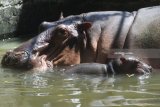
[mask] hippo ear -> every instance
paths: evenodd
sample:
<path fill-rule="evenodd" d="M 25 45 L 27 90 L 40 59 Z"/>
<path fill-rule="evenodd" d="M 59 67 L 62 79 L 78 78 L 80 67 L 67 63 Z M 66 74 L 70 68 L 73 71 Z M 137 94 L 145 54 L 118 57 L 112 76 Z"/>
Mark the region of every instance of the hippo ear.
<path fill-rule="evenodd" d="M 121 56 L 120 60 L 123 64 L 124 63 L 126 62 L 126 58 L 122 57 Z"/>
<path fill-rule="evenodd" d="M 62 11 L 60 14 L 60 16 L 59 20 L 63 19 L 64 18 L 63 13 Z"/>
<path fill-rule="evenodd" d="M 86 30 L 90 28 L 91 28 L 92 24 L 91 22 L 84 22 L 80 24 L 78 24 L 78 29 L 82 30 Z"/>

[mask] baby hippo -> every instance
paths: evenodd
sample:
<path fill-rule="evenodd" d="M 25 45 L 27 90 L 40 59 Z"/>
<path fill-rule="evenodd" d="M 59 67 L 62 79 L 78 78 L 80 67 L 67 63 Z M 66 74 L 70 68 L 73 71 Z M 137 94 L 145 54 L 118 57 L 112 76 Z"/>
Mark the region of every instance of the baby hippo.
<path fill-rule="evenodd" d="M 121 57 L 116 59 L 115 59 L 111 61 L 111 62 L 107 64 L 93 63 L 84 63 L 76 65 L 70 68 L 65 71 L 66 73 L 70 73 L 85 74 L 100 74 L 104 75 L 111 74 L 141 74 L 150 73 L 152 69 L 152 67 L 146 64 L 138 59 L 134 57 Z"/>

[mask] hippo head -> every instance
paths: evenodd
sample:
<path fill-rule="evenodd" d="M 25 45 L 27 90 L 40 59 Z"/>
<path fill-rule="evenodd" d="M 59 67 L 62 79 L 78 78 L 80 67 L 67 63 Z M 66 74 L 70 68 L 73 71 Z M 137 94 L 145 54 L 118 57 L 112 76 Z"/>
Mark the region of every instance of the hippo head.
<path fill-rule="evenodd" d="M 150 73 L 152 71 L 152 67 L 143 62 L 138 59 L 134 57 L 122 57 L 118 59 L 113 61 L 112 64 L 113 68 L 115 72 L 121 74 L 125 73 L 126 74 L 141 74 Z"/>
<path fill-rule="evenodd" d="M 2 66 L 6 67 L 19 68 L 24 68 L 25 67 L 26 69 L 26 65 L 29 59 L 29 53 L 26 51 L 8 51 L 10 52 L 5 52 L 7 53 L 3 56 L 2 60 L 1 64 L 2 62 Z"/>
<path fill-rule="evenodd" d="M 49 48 L 47 54 L 47 60 L 52 61 L 53 61 L 54 65 L 71 65 L 80 63 L 79 56 L 80 58 L 79 52 L 81 48 L 81 47 L 85 45 L 85 43 L 83 43 L 83 39 L 86 33 L 85 34 L 85 30 L 89 29 L 91 27 L 91 23 L 87 22 L 84 22 L 80 24 L 70 24 L 72 25 L 61 24 L 55 27 L 51 32 L 51 38 L 49 42 Z"/>
<path fill-rule="evenodd" d="M 52 65 L 47 63 L 50 62 L 54 61 L 56 65 L 61 64 L 68 65 L 80 63 L 77 61 L 77 57 L 74 57 L 78 55 L 73 48 L 71 50 L 71 45 L 75 45 L 75 42 L 73 38 L 78 38 L 83 32 L 84 29 L 87 29 L 91 27 L 91 24 L 89 23 L 82 23 L 80 24 L 69 24 L 71 25 L 64 24 L 60 24 L 54 27 L 50 30 L 47 30 L 42 33 L 35 38 L 34 38 L 27 42 L 23 44 L 19 47 L 15 49 L 12 51 L 6 52 L 6 53 L 2 59 L 2 66 L 6 67 L 15 68 L 31 69 L 35 67 L 37 68 L 41 66 L 46 66 L 43 68 L 47 68 L 46 64 L 47 65 L 51 66 Z M 40 56 L 45 55 L 46 55 L 45 58 Z M 37 53 L 39 53 L 39 55 L 34 55 Z M 48 37 L 48 35 L 51 35 L 51 37 Z M 33 50 L 28 52 L 27 50 Z M 38 61 L 41 62 L 43 63 L 38 63 Z"/>

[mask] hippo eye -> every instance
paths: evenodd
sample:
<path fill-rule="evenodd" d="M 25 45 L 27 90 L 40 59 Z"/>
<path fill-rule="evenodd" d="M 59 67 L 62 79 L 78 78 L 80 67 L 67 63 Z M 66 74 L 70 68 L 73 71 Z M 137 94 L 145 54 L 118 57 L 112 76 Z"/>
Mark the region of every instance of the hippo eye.
<path fill-rule="evenodd" d="M 66 36 L 68 33 L 66 29 L 62 28 L 58 28 L 56 32 L 57 35 L 62 36 Z"/>
<path fill-rule="evenodd" d="M 66 34 L 66 30 L 64 29 L 59 29 L 58 33 L 59 32 L 61 34 Z"/>

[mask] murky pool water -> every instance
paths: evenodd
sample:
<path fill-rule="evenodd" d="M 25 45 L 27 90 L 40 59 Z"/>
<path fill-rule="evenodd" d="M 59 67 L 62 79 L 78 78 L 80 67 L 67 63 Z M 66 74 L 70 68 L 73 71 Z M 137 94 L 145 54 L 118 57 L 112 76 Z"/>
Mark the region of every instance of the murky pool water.
<path fill-rule="evenodd" d="M 59 73 L 51 72 L 44 73 L 22 72 L 17 72 L 11 69 L 5 69 L 0 67 L 0 107 L 107 107 L 118 106 L 125 107 L 123 106 L 132 107 L 136 106 L 141 107 L 151 107 L 160 106 L 160 85 L 159 83 L 160 79 L 159 77 L 160 73 L 152 73 L 151 75 L 135 76 L 129 77 L 126 75 L 113 76 L 109 77 L 104 77 L 92 75 L 93 76 L 85 75 L 67 75 Z M 21 43 L 18 39 L 9 39 L 11 40 L 0 41 L 0 61 L 2 57 L 5 51 L 13 48 L 17 46 Z"/>

